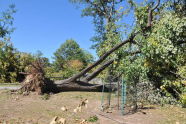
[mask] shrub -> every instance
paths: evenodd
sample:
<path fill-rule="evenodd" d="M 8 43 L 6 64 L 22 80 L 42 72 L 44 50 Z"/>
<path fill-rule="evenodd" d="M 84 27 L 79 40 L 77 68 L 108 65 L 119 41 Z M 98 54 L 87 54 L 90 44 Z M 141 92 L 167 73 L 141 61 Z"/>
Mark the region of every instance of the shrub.
<path fill-rule="evenodd" d="M 44 94 L 41 98 L 44 100 L 49 100 L 50 96 L 49 94 Z"/>
<path fill-rule="evenodd" d="M 186 94 L 183 94 L 181 97 L 181 99 L 182 107 L 186 108 Z"/>
<path fill-rule="evenodd" d="M 88 121 L 90 122 L 94 122 L 98 121 L 98 117 L 95 115 L 90 117 L 89 117 Z"/>

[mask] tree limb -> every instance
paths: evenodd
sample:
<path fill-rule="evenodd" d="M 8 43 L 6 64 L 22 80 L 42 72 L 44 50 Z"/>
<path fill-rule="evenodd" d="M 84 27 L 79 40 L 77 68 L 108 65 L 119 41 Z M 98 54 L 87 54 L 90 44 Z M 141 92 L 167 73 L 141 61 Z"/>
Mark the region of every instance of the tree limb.
<path fill-rule="evenodd" d="M 122 42 L 118 44 L 111 49 L 101 56 L 99 60 L 98 60 L 94 63 L 83 70 L 77 74 L 68 79 L 67 80 L 67 81 L 72 82 L 84 75 L 89 71 L 98 65 L 102 62 L 112 53 L 121 47 L 125 44 L 131 42 L 133 42 L 133 40 L 136 35 L 136 33 L 132 34 L 127 40 L 125 40 Z"/>
<path fill-rule="evenodd" d="M 106 15 L 106 11 L 103 11 L 98 5 L 94 3 L 89 0 L 86 0 L 86 2 L 95 7 L 97 11 L 99 14 L 102 13 L 104 14 L 102 15 Z"/>
<path fill-rule="evenodd" d="M 106 16 L 107 10 L 108 9 L 106 9 L 102 0 L 100 0 L 100 2 L 103 8 L 103 9 Z"/>
<path fill-rule="evenodd" d="M 152 14 L 155 9 L 157 9 L 158 5 L 159 7 L 160 1 L 161 0 L 157 0 L 157 3 L 153 8 L 149 9 L 148 18 L 148 20 L 147 27 L 151 27 L 152 25 L 152 21 L 153 15 Z"/>
<path fill-rule="evenodd" d="M 86 79 L 82 79 L 86 82 L 87 82 L 93 79 L 94 78 L 107 67 L 113 63 L 114 61 L 114 59 L 111 59 L 106 62 L 100 67 L 92 73 L 86 77 L 84 78 Z M 134 55 L 141 53 L 141 51 L 136 51 L 132 52 L 129 53 L 127 54 Z"/>

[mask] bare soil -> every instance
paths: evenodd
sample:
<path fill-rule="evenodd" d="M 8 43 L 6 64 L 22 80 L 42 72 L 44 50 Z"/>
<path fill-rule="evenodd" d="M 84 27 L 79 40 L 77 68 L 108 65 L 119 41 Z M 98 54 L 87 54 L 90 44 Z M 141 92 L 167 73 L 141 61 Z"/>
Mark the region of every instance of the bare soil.
<path fill-rule="evenodd" d="M 67 120 L 67 124 L 79 124 L 83 120 L 88 120 L 92 116 L 96 115 L 98 117 L 98 121 L 94 122 L 88 122 L 86 123 L 103 124 L 186 124 L 186 109 L 181 108 L 173 106 L 159 107 L 161 106 L 146 106 L 147 109 L 142 109 L 135 113 L 122 116 L 120 111 L 113 109 L 109 110 L 111 113 L 102 112 L 100 109 L 101 101 L 101 93 L 91 92 L 66 92 L 57 94 L 49 95 L 51 96 L 45 95 L 41 96 L 33 93 L 27 96 L 25 96 L 18 94 L 13 94 L 7 90 L 0 90 L 0 123 L 5 124 L 3 123 L 10 124 L 49 124 L 52 119 L 56 116 L 64 118 Z M 82 112 L 74 113 L 73 111 L 83 99 L 89 99 L 88 108 L 83 107 Z M 66 111 L 62 111 L 60 107 L 65 106 L 69 109 Z M 45 99 L 50 98 L 47 100 Z"/>

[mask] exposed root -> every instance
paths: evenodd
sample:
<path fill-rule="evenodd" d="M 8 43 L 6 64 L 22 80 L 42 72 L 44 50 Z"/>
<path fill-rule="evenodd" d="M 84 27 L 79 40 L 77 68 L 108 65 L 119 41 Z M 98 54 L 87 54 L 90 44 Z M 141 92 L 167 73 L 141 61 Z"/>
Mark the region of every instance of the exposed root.
<path fill-rule="evenodd" d="M 44 74 L 43 66 L 44 66 L 41 60 L 36 60 L 36 61 L 32 63 L 29 67 L 29 69 L 27 73 L 24 74 L 27 74 L 25 79 L 22 83 L 22 87 L 18 90 L 21 91 L 22 93 L 24 92 L 28 92 L 28 94 L 31 90 L 33 92 L 37 92 L 39 94 L 47 93 L 48 92 L 52 92 L 53 89 L 54 91 L 55 86 L 51 80 L 45 77 L 45 72 Z"/>

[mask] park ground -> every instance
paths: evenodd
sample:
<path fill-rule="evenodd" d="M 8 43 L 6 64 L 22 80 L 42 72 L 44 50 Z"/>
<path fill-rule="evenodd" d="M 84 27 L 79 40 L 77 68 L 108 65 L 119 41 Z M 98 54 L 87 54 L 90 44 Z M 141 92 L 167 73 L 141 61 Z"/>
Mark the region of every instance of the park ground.
<path fill-rule="evenodd" d="M 0 90 L 0 124 L 49 124 L 54 117 L 56 116 L 67 119 L 67 124 L 80 124 L 84 120 L 88 120 L 86 124 L 186 124 L 186 109 L 174 106 L 167 105 L 162 107 L 163 106 L 151 105 L 147 105 L 146 108 L 152 108 L 150 109 L 142 109 L 135 113 L 122 116 L 120 112 L 115 110 L 112 110 L 108 113 L 100 111 L 101 97 L 101 93 L 89 92 L 64 92 L 56 94 L 48 95 L 38 95 L 32 92 L 30 95 L 24 96 L 20 94 L 13 94 L 8 90 Z M 88 107 L 82 109 L 82 112 L 74 113 L 74 108 L 76 108 L 82 99 L 88 99 Z M 90 122 L 90 117 L 97 117 L 98 119 L 97 121 L 93 119 L 94 122 Z M 60 107 L 66 106 L 68 110 L 63 112 Z"/>

